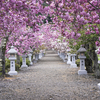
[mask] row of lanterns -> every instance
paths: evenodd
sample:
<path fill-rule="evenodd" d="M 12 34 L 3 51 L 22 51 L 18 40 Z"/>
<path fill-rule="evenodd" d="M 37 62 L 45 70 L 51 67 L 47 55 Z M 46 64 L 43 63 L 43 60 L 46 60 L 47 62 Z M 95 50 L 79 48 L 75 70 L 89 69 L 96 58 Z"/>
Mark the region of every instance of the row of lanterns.
<path fill-rule="evenodd" d="M 68 52 L 70 51 L 70 49 L 67 49 L 66 53 L 64 53 L 64 47 L 63 48 L 61 47 L 61 51 L 58 50 L 58 54 L 62 60 L 63 59 L 64 62 L 67 62 L 67 64 L 70 64 L 72 68 L 77 68 L 77 64 L 75 63 L 75 56 L 76 56 L 76 54 L 72 54 Z M 81 46 L 77 52 L 81 54 L 78 57 L 80 59 L 80 70 L 78 72 L 79 75 L 82 75 L 82 74 L 87 74 L 87 71 L 85 70 L 85 58 L 87 57 L 84 54 L 86 52 L 86 49 Z M 71 61 L 71 58 L 72 58 L 72 61 Z M 67 54 L 66 53 L 67 53 Z"/>
<path fill-rule="evenodd" d="M 17 75 L 17 71 L 15 71 L 15 61 L 16 59 L 15 54 L 17 54 L 17 52 L 14 48 L 14 46 L 11 46 L 11 49 L 6 53 L 10 54 L 9 61 L 10 59 L 10 70 L 8 74 L 11 75 Z M 78 72 L 79 75 L 87 74 L 87 71 L 85 69 L 85 60 L 86 56 L 84 54 L 86 51 L 86 49 L 82 47 L 82 44 L 81 46 L 77 52 L 80 53 L 78 57 L 80 60 L 80 70 Z M 73 54 L 67 53 L 67 55 L 66 55 L 62 52 L 63 50 L 60 52 L 58 49 L 58 54 L 60 57 L 61 58 L 62 58 L 65 63 L 66 61 L 68 62 L 66 63 L 71 65 L 71 67 L 76 68 L 77 68 L 77 65 L 75 63 L 75 58 L 76 54 Z M 22 62 L 22 66 L 20 67 L 28 67 L 26 64 L 26 55 L 22 55 L 23 61 Z M 44 53 L 40 53 L 40 57 L 38 53 L 38 55 L 35 56 L 37 57 L 33 57 L 33 59 L 36 58 L 36 62 L 39 58 L 39 56 L 41 60 L 42 56 L 44 56 L 45 50 Z M 28 54 L 30 62 L 30 66 L 31 65 L 33 64 L 31 60 L 32 53 L 31 55 L 32 51 L 31 50 L 29 54 Z M 98 86 L 100 90 L 100 83 L 98 83 Z M 69 49 L 66 51 L 69 52 Z M 71 58 L 72 56 L 72 60 L 71 62 Z M 69 59 L 66 60 L 67 57 Z M 65 48 L 61 48 L 63 49 Z"/>
<path fill-rule="evenodd" d="M 81 46 L 77 52 L 80 53 L 78 57 L 80 60 L 80 70 L 78 71 L 78 75 L 80 75 L 87 74 L 87 71 L 85 69 L 85 60 L 86 56 L 84 54 L 86 51 L 86 49 L 82 47 L 82 44 Z M 69 64 L 72 66 L 70 67 L 77 68 L 77 65 L 75 63 L 75 58 L 76 54 L 72 54 L 68 52 L 71 50 L 67 49 L 67 54 L 68 55 L 64 56 L 66 54 L 62 53 L 62 50 L 61 53 L 58 49 L 58 54 L 60 57 L 61 58 L 62 58 L 65 63 L 67 61 L 67 64 Z M 97 84 L 97 85 L 100 90 L 100 83 Z M 95 52 L 96 52 L 97 54 L 97 51 L 100 49 L 95 50 Z M 71 62 L 71 58 L 72 56 L 72 60 Z M 100 63 L 100 61 L 97 62 Z M 66 59 L 67 57 L 67 60 Z"/>
<path fill-rule="evenodd" d="M 7 73 L 10 75 L 17 75 L 17 71 L 15 71 L 15 63 L 16 57 L 14 56 L 18 53 L 17 52 L 14 48 L 14 46 L 11 46 L 11 49 L 6 53 L 10 54 L 9 61 L 10 59 L 10 71 Z M 44 56 L 45 51 L 46 50 L 42 51 L 38 54 L 33 55 L 33 59 L 35 63 L 36 62 Z M 27 55 L 22 55 L 22 64 L 21 68 L 25 67 L 29 67 L 26 65 L 26 59 Z M 33 63 L 31 59 L 32 55 L 33 50 L 32 52 L 32 50 L 28 52 L 30 52 L 28 55 L 30 63 L 30 65 L 33 65 Z"/>

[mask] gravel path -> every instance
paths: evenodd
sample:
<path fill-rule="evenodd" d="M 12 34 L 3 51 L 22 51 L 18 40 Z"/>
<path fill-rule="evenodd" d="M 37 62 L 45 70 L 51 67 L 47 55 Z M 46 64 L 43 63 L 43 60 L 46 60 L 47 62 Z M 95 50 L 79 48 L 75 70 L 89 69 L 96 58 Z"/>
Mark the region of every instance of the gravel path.
<path fill-rule="evenodd" d="M 48 51 L 45 57 L 44 57 L 37 63 L 33 65 L 35 66 L 31 66 L 27 68 L 22 69 L 19 71 L 17 76 L 11 77 L 7 77 L 4 79 L 0 81 L 0 100 L 100 100 L 100 90 L 98 90 L 97 85 L 100 81 L 100 79 L 96 79 L 94 78 L 90 75 L 78 75 L 77 72 L 79 68 L 70 68 L 70 66 L 65 63 L 59 58 L 57 54 L 56 54 L 52 51 Z"/>

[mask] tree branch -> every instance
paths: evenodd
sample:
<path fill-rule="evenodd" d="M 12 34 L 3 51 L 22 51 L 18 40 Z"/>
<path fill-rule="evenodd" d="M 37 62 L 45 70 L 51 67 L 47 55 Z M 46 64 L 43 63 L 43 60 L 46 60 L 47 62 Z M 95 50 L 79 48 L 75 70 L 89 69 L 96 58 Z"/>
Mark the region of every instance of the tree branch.
<path fill-rule="evenodd" d="M 90 4 L 89 0 L 87 2 L 96 9 L 99 10 L 100 8 L 95 6 L 91 3 Z"/>

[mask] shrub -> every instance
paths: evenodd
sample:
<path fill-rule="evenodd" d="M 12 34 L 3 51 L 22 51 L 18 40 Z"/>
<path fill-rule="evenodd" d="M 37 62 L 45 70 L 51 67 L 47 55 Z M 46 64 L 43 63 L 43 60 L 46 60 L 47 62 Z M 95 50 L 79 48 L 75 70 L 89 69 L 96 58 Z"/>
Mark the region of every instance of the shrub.
<path fill-rule="evenodd" d="M 28 58 L 26 58 L 26 65 L 28 65 L 29 67 L 30 63 L 30 62 Z"/>
<path fill-rule="evenodd" d="M 20 67 L 22 64 L 22 57 L 20 57 Z"/>
<path fill-rule="evenodd" d="M 20 68 L 20 65 L 16 63 L 15 64 L 15 69 L 17 72 Z"/>
<path fill-rule="evenodd" d="M 26 58 L 26 65 L 28 65 L 29 67 L 30 63 L 30 62 L 28 58 Z M 20 67 L 22 64 L 22 56 L 20 59 Z"/>
<path fill-rule="evenodd" d="M 77 59 L 76 62 L 76 63 L 79 68 L 80 64 L 80 59 Z"/>
<path fill-rule="evenodd" d="M 0 65 L 0 76 L 2 76 L 2 67 Z"/>
<path fill-rule="evenodd" d="M 7 71 L 10 67 L 10 60 L 8 59 L 6 59 L 5 68 Z"/>

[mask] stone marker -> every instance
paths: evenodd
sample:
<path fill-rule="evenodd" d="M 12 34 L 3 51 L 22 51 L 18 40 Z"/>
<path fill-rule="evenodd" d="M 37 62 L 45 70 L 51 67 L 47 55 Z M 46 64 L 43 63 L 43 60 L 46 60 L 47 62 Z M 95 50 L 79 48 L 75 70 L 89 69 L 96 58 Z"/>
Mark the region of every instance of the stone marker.
<path fill-rule="evenodd" d="M 10 71 L 7 73 L 10 75 L 17 75 L 17 71 L 15 71 L 15 62 L 16 58 L 15 55 L 17 52 L 14 48 L 14 46 L 11 46 L 11 49 L 6 53 L 10 54 L 9 61 L 10 59 Z"/>
<path fill-rule="evenodd" d="M 75 62 L 75 58 L 76 54 L 71 54 L 72 60 L 71 66 L 74 68 L 77 68 L 77 64 Z"/>
<path fill-rule="evenodd" d="M 22 64 L 21 68 L 25 67 L 29 67 L 26 65 L 26 59 L 27 55 L 23 54 L 25 55 L 22 55 Z"/>

